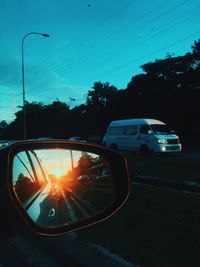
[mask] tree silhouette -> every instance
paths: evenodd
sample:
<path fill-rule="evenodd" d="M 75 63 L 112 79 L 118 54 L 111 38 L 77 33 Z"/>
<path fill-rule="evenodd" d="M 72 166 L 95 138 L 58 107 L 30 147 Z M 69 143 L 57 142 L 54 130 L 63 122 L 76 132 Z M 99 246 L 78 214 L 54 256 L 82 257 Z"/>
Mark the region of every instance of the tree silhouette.
<path fill-rule="evenodd" d="M 87 105 L 91 107 L 91 105 L 94 109 L 98 110 L 102 110 L 100 109 L 107 107 L 110 103 L 114 94 L 117 92 L 117 88 L 113 86 L 110 86 L 108 82 L 104 83 L 99 82 L 95 82 L 92 88 L 94 89 L 88 91 L 87 101 Z"/>
<path fill-rule="evenodd" d="M 103 83 L 99 81 L 94 83 L 92 88 L 88 92 L 86 103 L 70 109 L 66 103 L 57 100 L 47 106 L 40 102 L 26 103 L 27 123 L 27 132 L 29 138 L 35 138 L 45 136 L 60 138 L 66 138 L 76 135 L 80 135 L 84 137 L 99 136 L 99 138 L 103 136 L 109 123 L 113 120 L 118 119 L 145 117 L 149 117 L 162 120 L 178 131 L 183 136 L 200 136 L 200 126 L 198 123 L 200 112 L 200 40 L 196 40 L 192 46 L 191 51 L 181 56 L 175 56 L 168 53 L 164 59 L 158 59 L 153 62 L 147 62 L 141 66 L 143 73 L 133 76 L 125 89 L 118 89 L 107 82 Z M 23 133 L 23 107 L 16 114 L 16 119 L 8 125 L 3 124 L 2 138 L 22 139 Z"/>

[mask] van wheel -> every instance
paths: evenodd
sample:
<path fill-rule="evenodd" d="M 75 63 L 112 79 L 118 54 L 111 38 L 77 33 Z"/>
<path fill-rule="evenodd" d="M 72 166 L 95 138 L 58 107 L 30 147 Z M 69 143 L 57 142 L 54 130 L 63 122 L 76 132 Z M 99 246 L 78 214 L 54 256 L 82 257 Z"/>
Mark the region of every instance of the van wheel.
<path fill-rule="evenodd" d="M 149 155 L 150 154 L 150 150 L 148 146 L 146 145 L 142 145 L 140 148 L 140 152 L 139 150 L 140 154 L 145 155 Z"/>
<path fill-rule="evenodd" d="M 112 144 L 111 147 L 111 149 L 116 150 L 118 150 L 118 148 L 116 144 Z"/>

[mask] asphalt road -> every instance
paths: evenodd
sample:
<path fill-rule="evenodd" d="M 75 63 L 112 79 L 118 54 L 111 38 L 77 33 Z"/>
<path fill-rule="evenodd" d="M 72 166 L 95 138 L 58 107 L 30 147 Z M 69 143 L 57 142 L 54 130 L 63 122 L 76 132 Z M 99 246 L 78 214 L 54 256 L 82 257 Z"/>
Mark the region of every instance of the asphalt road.
<path fill-rule="evenodd" d="M 62 236 L 56 237 L 22 236 L 10 238 L 6 240 L 0 240 L 0 266 L 3 267 L 50 267 L 61 267 L 65 266 L 74 267 L 138 267 L 133 263 L 129 262 L 117 255 L 112 253 L 101 247 L 95 244 L 81 242 L 77 237 L 75 233 Z"/>
<path fill-rule="evenodd" d="M 42 237 L 28 236 L 19 237 L 15 237 L 0 241 L 0 267 L 16 267 L 18 266 L 23 267 L 57 267 L 66 266 L 75 267 L 84 266 L 79 263 L 76 258 L 71 256 L 68 250 L 69 245 L 72 246 L 75 255 L 76 251 L 74 243 L 72 236 L 68 235 L 63 238 L 52 238 L 51 241 L 46 238 Z"/>

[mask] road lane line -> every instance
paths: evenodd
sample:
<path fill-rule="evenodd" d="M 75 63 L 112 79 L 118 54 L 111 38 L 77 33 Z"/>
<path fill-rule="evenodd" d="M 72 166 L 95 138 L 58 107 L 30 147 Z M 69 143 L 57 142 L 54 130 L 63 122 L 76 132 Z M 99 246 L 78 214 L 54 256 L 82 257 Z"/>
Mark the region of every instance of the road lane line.
<path fill-rule="evenodd" d="M 83 205 L 80 204 L 82 203 L 80 203 L 72 196 L 70 196 L 70 197 L 75 204 L 79 209 L 83 215 L 83 216 L 87 218 L 92 216 L 94 214 L 91 214 L 85 209 Z"/>
<path fill-rule="evenodd" d="M 69 188 L 65 186 L 65 187 L 68 191 L 69 192 L 80 202 L 82 202 L 84 206 L 86 206 L 90 213 L 96 214 L 97 213 L 97 209 L 88 201 L 79 196 L 78 196 Z"/>
<path fill-rule="evenodd" d="M 68 209 L 69 215 L 71 218 L 71 223 L 73 223 L 79 221 L 79 220 L 73 209 L 69 203 L 69 202 L 66 197 L 66 196 L 62 190 L 62 195 L 66 204 L 66 205 Z"/>

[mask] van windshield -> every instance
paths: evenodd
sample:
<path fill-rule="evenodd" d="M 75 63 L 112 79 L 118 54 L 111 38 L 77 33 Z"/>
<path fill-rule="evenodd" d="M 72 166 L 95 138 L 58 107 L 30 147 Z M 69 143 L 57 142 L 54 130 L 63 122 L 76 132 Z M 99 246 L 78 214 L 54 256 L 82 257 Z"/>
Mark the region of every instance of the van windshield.
<path fill-rule="evenodd" d="M 172 134 L 173 132 L 167 125 L 163 124 L 152 124 L 154 125 L 150 125 L 152 129 L 155 134 Z"/>

